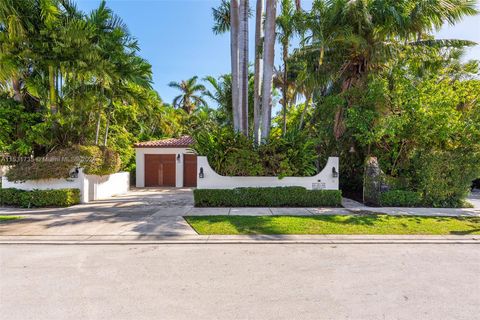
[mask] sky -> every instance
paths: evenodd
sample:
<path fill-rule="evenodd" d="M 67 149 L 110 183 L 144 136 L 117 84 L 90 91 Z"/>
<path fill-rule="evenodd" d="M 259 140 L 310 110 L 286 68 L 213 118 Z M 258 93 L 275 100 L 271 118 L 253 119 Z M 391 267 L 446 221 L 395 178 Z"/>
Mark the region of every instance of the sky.
<path fill-rule="evenodd" d="M 140 55 L 151 63 L 153 68 L 154 87 L 159 93 L 164 102 L 170 103 L 177 94 L 176 90 L 168 86 L 169 81 L 181 81 L 196 75 L 202 78 L 208 75 L 217 76 L 230 72 L 230 59 L 229 34 L 219 35 L 214 35 L 212 31 L 213 20 L 211 8 L 218 6 L 221 0 L 107 0 L 107 5 L 124 20 L 133 36 L 138 39 L 141 50 Z M 469 40 L 480 43 L 480 16 L 467 18 L 455 26 L 444 26 L 437 34 L 438 38 L 453 38 Z M 78 8 L 87 13 L 99 6 L 100 0 L 76 0 Z M 250 61 L 253 61 L 254 29 L 254 18 L 250 22 Z M 480 59 L 480 45 L 468 50 L 466 59 Z M 306 10 L 311 5 L 311 1 L 303 0 L 302 4 Z M 280 64 L 278 56 L 276 65 Z M 281 50 L 276 48 L 277 54 Z"/>

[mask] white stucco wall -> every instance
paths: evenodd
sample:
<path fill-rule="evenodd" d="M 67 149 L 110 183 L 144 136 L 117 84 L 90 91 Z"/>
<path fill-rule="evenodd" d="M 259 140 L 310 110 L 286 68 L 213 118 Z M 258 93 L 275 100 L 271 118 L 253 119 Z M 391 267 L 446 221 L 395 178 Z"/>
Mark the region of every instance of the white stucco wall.
<path fill-rule="evenodd" d="M 89 200 L 98 200 L 111 198 L 113 196 L 125 194 L 128 192 L 130 183 L 130 174 L 127 172 L 120 172 L 113 174 L 104 176 L 90 175 L 86 175 L 88 183 L 88 188 Z"/>
<path fill-rule="evenodd" d="M 110 198 L 115 195 L 125 194 L 129 189 L 129 172 L 120 172 L 115 174 L 103 176 L 89 175 L 85 175 L 82 168 L 80 171 L 77 178 L 65 179 L 53 179 L 31 180 L 20 182 L 14 182 L 8 181 L 6 177 L 2 177 L 2 188 L 14 188 L 24 190 L 32 190 L 65 189 L 74 188 L 80 190 L 80 203 L 86 203 L 90 201 Z"/>
<path fill-rule="evenodd" d="M 178 188 L 183 187 L 183 165 L 184 163 L 183 154 L 191 154 L 194 152 L 188 148 L 136 148 L 136 187 L 142 188 L 145 187 L 145 154 L 175 154 L 175 158 L 180 153 L 180 160 L 176 160 L 176 187 Z"/>
<path fill-rule="evenodd" d="M 210 166 L 206 157 L 200 155 L 197 159 L 197 178 L 202 167 L 203 168 L 204 178 L 197 179 L 197 189 L 233 189 L 239 187 L 266 187 L 289 186 L 300 186 L 309 189 L 316 189 L 339 190 L 339 177 L 333 177 L 332 171 L 334 167 L 337 173 L 339 170 L 339 157 L 330 157 L 326 165 L 322 171 L 316 175 L 311 177 L 285 177 L 281 179 L 277 177 L 244 177 L 222 176 L 215 172 Z"/>
<path fill-rule="evenodd" d="M 60 189 L 80 189 L 80 199 L 83 204 L 89 201 L 88 192 L 88 182 L 81 168 L 77 178 L 61 179 L 51 179 L 29 180 L 23 182 L 17 181 L 8 181 L 4 175 L 2 178 L 2 188 L 14 188 L 22 190 L 32 190 L 37 189 L 37 190 Z"/>

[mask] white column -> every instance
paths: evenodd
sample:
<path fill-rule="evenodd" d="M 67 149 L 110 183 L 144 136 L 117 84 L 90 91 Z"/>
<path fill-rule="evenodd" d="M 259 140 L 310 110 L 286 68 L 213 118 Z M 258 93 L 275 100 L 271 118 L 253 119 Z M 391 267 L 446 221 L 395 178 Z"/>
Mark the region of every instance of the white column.
<path fill-rule="evenodd" d="M 183 182 L 184 162 L 184 155 L 180 153 L 178 155 L 177 153 L 175 157 L 176 165 L 176 187 L 179 188 L 183 187 Z M 178 157 L 178 156 L 180 156 L 179 160 Z"/>

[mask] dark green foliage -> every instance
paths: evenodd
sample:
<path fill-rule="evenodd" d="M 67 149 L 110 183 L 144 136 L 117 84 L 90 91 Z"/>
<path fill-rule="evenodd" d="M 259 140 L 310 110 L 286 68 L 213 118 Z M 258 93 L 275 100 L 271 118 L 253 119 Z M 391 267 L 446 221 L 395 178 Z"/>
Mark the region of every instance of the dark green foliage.
<path fill-rule="evenodd" d="M 6 175 L 9 181 L 20 181 L 46 179 L 65 178 L 69 178 L 70 171 L 76 167 L 83 167 L 86 174 L 99 175 L 106 175 L 118 172 L 121 165 L 120 159 L 118 154 L 109 148 L 94 146 L 74 146 L 70 148 L 56 150 L 48 154 L 44 159 L 36 161 L 22 162 L 18 163 L 9 170 Z"/>
<path fill-rule="evenodd" d="M 74 205 L 80 203 L 80 189 L 69 189 L 47 190 L 36 190 L 28 191 L 11 188 L 6 189 L 0 189 L 0 205 L 17 206 L 28 208 L 33 207 L 65 207 Z"/>
<path fill-rule="evenodd" d="M 207 156 L 210 164 L 215 171 L 221 175 L 236 176 L 276 176 L 280 177 L 291 176 L 311 176 L 315 174 L 317 170 L 316 164 L 318 156 L 313 141 L 303 134 L 298 132 L 292 132 L 281 138 L 273 139 L 268 143 L 256 147 L 250 139 L 241 134 L 237 134 L 228 128 L 217 128 L 219 129 L 208 132 L 203 131 L 196 134 L 195 137 L 196 143 L 193 148 L 199 155 Z"/>
<path fill-rule="evenodd" d="M 477 180 L 474 180 L 472 185 L 474 189 L 475 188 L 480 189 L 480 179 L 475 179 Z"/>
<path fill-rule="evenodd" d="M 465 199 L 470 191 L 471 185 L 471 181 L 479 174 L 479 164 L 480 158 L 474 152 L 464 153 L 460 151 L 451 151 L 435 152 L 430 150 L 419 153 L 412 161 L 412 168 L 413 184 L 417 186 L 418 190 L 422 192 L 424 205 L 434 207 L 463 207 L 465 204 Z"/>
<path fill-rule="evenodd" d="M 225 189 L 198 189 L 194 190 L 194 196 L 195 206 L 200 207 L 321 207 L 337 207 L 341 206 L 341 191 L 337 190 L 308 190 L 302 187 L 272 187 L 270 188 L 247 188 Z"/>
<path fill-rule="evenodd" d="M 387 191 L 380 194 L 380 205 L 386 207 L 416 207 L 422 205 L 422 198 L 421 193 L 417 192 L 410 191 L 396 190 Z"/>

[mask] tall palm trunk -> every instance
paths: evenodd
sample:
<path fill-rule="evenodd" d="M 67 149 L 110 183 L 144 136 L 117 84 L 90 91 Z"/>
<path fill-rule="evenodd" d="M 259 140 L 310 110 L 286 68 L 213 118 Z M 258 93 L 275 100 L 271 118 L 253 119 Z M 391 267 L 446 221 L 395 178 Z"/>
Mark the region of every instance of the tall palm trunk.
<path fill-rule="evenodd" d="M 301 11 L 302 10 L 301 5 L 301 0 L 295 0 L 296 9 L 297 11 Z"/>
<path fill-rule="evenodd" d="M 288 37 L 287 38 L 282 44 L 282 48 L 283 52 L 282 55 L 284 67 L 283 68 L 283 72 L 282 95 L 282 100 L 283 122 L 283 128 L 282 132 L 284 137 L 286 135 L 287 127 L 287 118 L 288 96 L 288 80 L 287 82 L 288 74 L 287 64 L 288 54 L 288 48 L 289 44 Z"/>
<path fill-rule="evenodd" d="M 55 70 L 53 65 L 49 65 L 48 67 L 49 77 L 49 100 L 51 112 L 53 114 L 57 113 L 56 98 Z"/>
<path fill-rule="evenodd" d="M 106 117 L 107 118 L 105 131 L 104 140 L 104 145 L 106 148 L 108 140 L 109 128 L 110 120 L 111 106 L 109 106 L 107 110 Z"/>
<path fill-rule="evenodd" d="M 299 123 L 298 130 L 300 131 L 303 127 L 304 120 L 309 106 L 310 98 L 310 93 L 307 93 L 305 96 L 305 98 L 304 109 L 303 109 Z"/>
<path fill-rule="evenodd" d="M 97 145 L 99 144 L 99 140 L 101 123 L 101 114 L 102 108 L 101 99 L 99 99 L 98 104 L 97 121 L 96 128 L 95 145 Z M 105 96 L 104 95 L 104 91 L 103 86 L 102 84 L 101 91 L 101 97 Z"/>
<path fill-rule="evenodd" d="M 269 138 L 271 122 L 272 100 L 272 86 L 274 66 L 275 29 L 276 25 L 276 0 L 268 0 L 266 7 L 265 37 L 264 40 L 264 64 L 263 68 L 264 72 L 264 78 L 262 92 L 262 113 L 261 136 L 262 143 L 265 143 Z"/>
<path fill-rule="evenodd" d="M 334 121 L 334 132 L 333 132 L 336 139 L 337 140 L 338 140 L 342 137 L 346 130 L 345 122 L 344 120 L 345 106 L 344 106 L 339 105 L 337 110 L 335 114 Z M 344 93 L 349 90 L 352 86 L 354 79 L 352 78 L 348 78 L 343 81 L 341 89 L 341 93 Z M 348 100 L 347 102 L 346 101 L 348 107 Z"/>
<path fill-rule="evenodd" d="M 249 7 L 249 0 L 241 0 L 240 7 L 240 27 L 239 46 L 240 56 L 239 54 L 240 68 L 239 76 L 240 84 L 240 89 L 239 91 L 241 96 L 240 101 L 240 119 L 241 131 L 246 137 L 248 134 L 248 80 L 249 76 L 248 71 L 249 64 L 248 63 L 248 48 L 249 50 L 248 41 L 248 29 Z"/>
<path fill-rule="evenodd" d="M 261 42 L 264 34 L 263 29 L 263 17 L 264 11 L 263 0 L 257 0 L 256 9 L 256 18 L 255 41 L 255 62 L 254 69 L 255 67 L 254 84 L 254 128 L 253 133 L 254 141 L 257 145 L 259 142 L 259 133 L 261 118 L 261 95 L 263 75 L 263 62 L 261 50 Z"/>
<path fill-rule="evenodd" d="M 239 6 L 237 0 L 231 0 L 230 7 L 230 15 L 231 51 L 231 58 L 232 80 L 232 105 L 233 121 L 234 131 L 238 133 L 241 129 L 240 120 L 240 102 L 239 69 Z"/>
<path fill-rule="evenodd" d="M 21 92 L 21 88 L 20 81 L 18 78 L 13 78 L 12 83 L 12 85 L 14 96 L 13 95 L 14 101 L 21 103 L 23 101 L 23 97 Z"/>
<path fill-rule="evenodd" d="M 95 145 L 98 145 L 99 141 L 100 130 L 101 122 L 101 113 L 100 106 L 97 115 L 96 132 L 95 141 Z"/>

